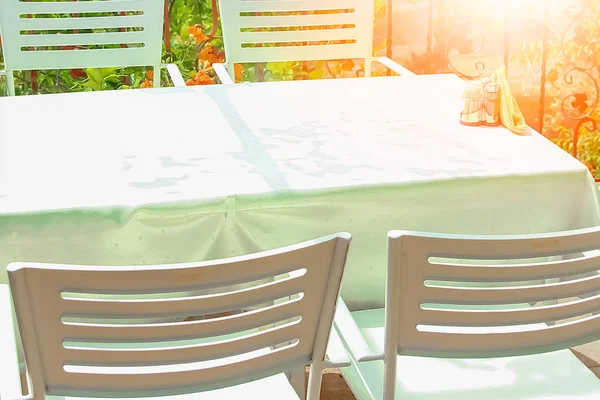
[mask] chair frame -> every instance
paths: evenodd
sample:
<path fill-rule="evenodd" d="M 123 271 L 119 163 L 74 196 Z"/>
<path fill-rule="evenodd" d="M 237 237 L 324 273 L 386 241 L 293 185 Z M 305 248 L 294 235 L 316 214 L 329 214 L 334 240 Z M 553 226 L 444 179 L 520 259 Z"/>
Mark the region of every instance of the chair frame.
<path fill-rule="evenodd" d="M 401 75 L 413 75 L 415 74 L 387 57 L 373 57 L 374 2 L 358 0 L 335 0 L 331 1 L 311 0 L 259 1 L 219 0 L 219 9 L 224 39 L 226 62 L 212 65 L 223 85 L 235 83 L 234 64 L 263 62 L 307 61 L 346 59 L 365 59 L 365 77 L 371 77 L 372 63 L 376 62 Z M 296 42 L 329 42 L 327 45 L 256 47 L 246 48 L 244 44 L 291 43 Z M 271 27 L 299 28 L 294 30 L 260 31 L 248 32 L 248 28 L 268 28 Z M 289 15 L 289 12 L 321 11 L 317 14 Z M 332 43 L 330 42 L 350 39 L 355 43 Z M 331 26 L 327 29 L 299 29 L 305 27 L 318 27 Z M 279 15 L 262 16 L 261 13 L 274 13 Z M 331 10 L 344 11 L 348 12 L 331 12 Z"/>
<path fill-rule="evenodd" d="M 564 349 L 600 339 L 600 298 L 597 294 L 572 303 L 526 308 L 470 311 L 438 308 L 421 308 L 424 303 L 445 304 L 474 304 L 491 306 L 501 304 L 534 303 L 600 292 L 600 275 L 560 282 L 498 288 L 474 288 L 427 285 L 427 281 L 438 281 L 499 283 L 567 278 L 582 274 L 597 273 L 600 265 L 600 255 L 590 251 L 598 248 L 600 241 L 600 227 L 548 234 L 495 236 L 451 235 L 402 231 L 391 231 L 388 235 L 388 267 L 386 287 L 384 353 L 375 353 L 369 347 L 344 303 L 340 301 L 336 312 L 335 326 L 348 347 L 351 357 L 358 362 L 383 360 L 385 365 L 384 386 L 384 400 L 394 399 L 397 355 L 452 358 L 486 358 L 531 355 Z M 580 258 L 536 263 L 515 262 L 508 265 L 480 265 L 429 261 L 430 257 L 459 259 L 514 260 L 542 257 L 551 257 L 582 253 Z M 589 313 L 593 315 L 567 324 L 555 325 L 541 323 L 561 320 Z M 469 336 L 463 327 L 488 328 L 487 332 Z M 453 332 L 417 329 L 426 325 L 450 328 Z M 494 331 L 490 327 L 513 329 L 505 332 Z"/>
<path fill-rule="evenodd" d="M 36 70 L 101 68 L 146 66 L 154 68 L 154 87 L 160 87 L 160 70 L 166 68 L 172 81 L 175 86 L 186 86 L 182 76 L 175 64 L 161 64 L 164 8 L 164 0 L 93 1 L 53 2 L 23 2 L 19 0 L 3 0 L 0 4 L 0 30 L 6 70 L 0 72 L 6 77 L 9 96 L 15 96 L 14 77 L 13 70 Z M 104 45 L 122 45 L 114 48 L 90 49 L 77 49 L 77 46 Z M 79 33 L 79 30 L 120 29 L 114 32 Z M 60 14 L 69 16 L 62 18 L 35 18 L 37 15 Z M 84 14 L 109 12 L 116 14 L 112 16 L 90 17 Z M 46 31 L 59 31 L 56 33 L 38 33 Z M 138 47 L 130 46 L 136 42 Z"/>
<path fill-rule="evenodd" d="M 173 395 L 218 389 L 263 378 L 310 364 L 308 400 L 319 399 L 322 369 L 346 366 L 351 364 L 332 326 L 333 317 L 349 243 L 351 238 L 346 232 L 279 249 L 245 256 L 207 262 L 150 266 L 81 266 L 31 263 L 13 263 L 8 266 L 10 284 L 29 377 L 29 395 L 24 399 L 41 399 L 46 395 L 104 397 Z M 240 314 L 178 325 L 174 328 L 168 323 L 153 325 L 128 323 L 122 327 L 106 325 L 71 324 L 60 320 L 73 315 L 79 318 L 133 318 L 150 315 L 166 317 L 188 313 L 206 314 L 225 309 L 247 309 L 293 293 L 303 293 L 303 297 Z M 134 365 L 139 367 L 198 362 L 242 355 L 247 352 L 294 338 L 300 339 L 297 345 L 278 349 L 233 363 L 198 369 L 160 373 L 152 372 L 128 374 L 117 371 L 113 374 L 69 372 L 63 369 L 65 365 L 109 365 L 119 367 Z M 70 348 L 62 343 L 82 341 L 105 343 L 158 342 L 223 335 L 252 328 L 252 333 L 221 342 L 171 348 L 158 347 L 143 351 L 133 349 L 113 352 L 99 348 Z M 152 294 L 201 290 L 205 292 L 227 287 L 227 291 L 219 294 L 194 294 L 185 298 L 138 300 L 65 298 L 65 292 L 120 295 L 145 293 Z M 268 323 L 287 320 L 296 314 L 302 318 L 296 323 L 285 323 L 262 331 L 254 329 Z M 230 289 L 235 286 L 261 282 L 256 286 L 243 289 Z M 275 281 L 271 278 L 283 275 L 288 277 Z"/>

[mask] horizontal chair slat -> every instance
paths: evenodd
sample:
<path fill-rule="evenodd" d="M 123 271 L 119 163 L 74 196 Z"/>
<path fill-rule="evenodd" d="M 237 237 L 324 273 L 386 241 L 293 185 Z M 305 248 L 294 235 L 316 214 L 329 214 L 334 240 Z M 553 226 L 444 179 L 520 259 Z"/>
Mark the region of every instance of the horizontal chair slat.
<path fill-rule="evenodd" d="M 39 70 L 41 65 L 47 65 L 47 53 L 50 52 L 56 56 L 50 69 L 92 68 L 106 68 L 124 65 L 132 66 L 151 66 L 160 64 L 160 53 L 157 53 L 157 57 L 151 61 L 146 48 L 138 47 L 139 48 L 115 49 L 64 50 L 40 51 L 34 51 L 22 52 L 17 69 L 30 70 Z M 6 63 L 6 68 L 13 69 L 11 62 L 7 58 Z"/>
<path fill-rule="evenodd" d="M 479 334 L 475 333 L 419 332 L 421 337 L 420 342 L 425 338 L 427 342 L 427 348 L 420 348 L 418 343 L 405 342 L 400 344 L 408 349 L 418 349 L 402 351 L 405 355 L 418 354 L 424 355 L 429 353 L 438 357 L 453 357 L 468 358 L 491 357 L 503 357 L 532 354 L 542 351 L 551 351 L 574 346 L 596 340 L 600 337 L 600 315 L 569 323 L 551 326 L 539 324 L 539 328 L 535 329 L 530 328 L 515 332 L 506 332 Z"/>
<path fill-rule="evenodd" d="M 146 43 L 148 35 L 141 32 L 110 32 L 108 33 L 95 33 L 73 34 L 59 35 L 55 34 L 47 35 L 25 35 L 20 37 L 21 46 L 48 46 L 71 45 L 81 46 L 90 45 L 130 44 Z"/>
<path fill-rule="evenodd" d="M 130 15 L 126 16 L 103 17 L 69 18 L 20 18 L 17 25 L 20 30 L 60 30 L 83 29 L 123 28 L 138 27 L 143 27 L 148 24 L 148 18 L 140 15 Z"/>
<path fill-rule="evenodd" d="M 295 42 L 318 41 L 341 40 L 351 40 L 357 37 L 357 30 L 352 28 L 348 28 L 346 29 L 309 30 L 289 31 L 255 32 L 242 32 L 239 36 L 239 41 L 242 43 L 259 43 L 282 42 Z"/>
<path fill-rule="evenodd" d="M 359 25 L 360 21 L 351 14 L 323 14 L 319 15 L 306 15 L 302 16 L 294 15 L 272 16 L 252 16 L 240 17 L 236 21 L 239 25 L 240 29 L 247 28 L 260 28 L 279 27 L 302 26 L 312 26 L 333 25 L 354 24 Z"/>
<path fill-rule="evenodd" d="M 128 350 L 66 349 L 63 355 L 65 364 L 79 365 L 122 366 L 164 365 L 175 363 L 188 363 L 219 359 L 264 348 L 295 339 L 300 333 L 298 327 L 293 325 L 286 325 L 269 330 L 256 333 L 237 339 L 232 339 L 225 345 L 221 342 L 175 348 Z"/>
<path fill-rule="evenodd" d="M 163 373 L 144 372 L 144 380 L 136 379 L 135 375 L 124 373 L 115 373 L 110 375 L 110 389 L 105 386 L 105 379 L 102 375 L 85 373 L 67 373 L 63 371 L 58 371 L 59 378 L 54 381 L 55 385 L 48 387 L 49 391 L 58 395 L 76 395 L 78 387 L 84 389 L 95 388 L 102 394 L 106 394 L 108 389 L 111 393 L 144 394 L 153 397 L 162 390 L 172 394 L 172 386 L 186 388 L 191 392 L 195 392 L 219 388 L 224 386 L 222 377 L 226 376 L 232 380 L 240 379 L 240 383 L 246 382 L 249 377 L 259 378 L 269 376 L 278 371 L 278 359 L 265 355 L 259 356 L 251 360 L 241 360 L 235 363 L 234 369 L 228 365 L 198 370 L 193 369 Z M 295 348 L 290 348 L 275 351 L 282 357 L 286 357 L 286 354 L 297 353 Z M 289 366 L 297 366 L 309 364 L 310 360 L 298 357 L 297 361 Z M 261 365 L 260 372 L 257 371 L 256 365 Z M 272 371 L 272 367 L 277 369 Z"/>
<path fill-rule="evenodd" d="M 63 2 L 20 2 L 16 9 L 20 14 L 59 14 L 82 13 L 122 12 L 147 11 L 150 5 L 143 0 L 106 0 L 102 1 L 85 1 Z"/>
<path fill-rule="evenodd" d="M 419 323 L 430 325 L 459 326 L 481 326 L 479 327 L 540 323 L 552 321 L 562 320 L 583 315 L 594 312 L 600 312 L 600 296 L 596 296 L 592 298 L 579 300 L 571 303 L 536 307 L 532 307 L 509 310 L 466 310 L 444 309 L 424 309 L 420 314 L 420 319 Z"/>
<path fill-rule="evenodd" d="M 252 282 L 271 279 L 275 276 L 284 274 L 301 269 L 302 265 L 290 265 L 281 258 L 275 256 L 268 259 L 259 258 L 246 261 L 239 261 L 225 264 L 231 273 L 223 274 L 223 267 L 219 265 L 204 265 L 199 268 L 193 264 L 187 266 L 177 265 L 170 269 L 153 269 L 149 267 L 144 273 L 144 278 L 140 279 L 139 267 L 124 267 L 119 270 L 109 270 L 111 267 L 92 267 L 88 270 L 73 270 L 66 266 L 61 271 L 60 268 L 48 273 L 53 276 L 57 276 L 64 288 L 71 288 L 75 291 L 94 293 L 144 293 L 199 290 L 208 290 L 246 284 Z M 322 245 L 317 254 L 326 254 L 328 249 Z M 301 261 L 306 254 L 302 248 L 297 255 Z"/>
<path fill-rule="evenodd" d="M 315 244 L 308 242 L 301 245 L 293 246 L 285 252 L 275 250 L 247 256 L 193 263 L 142 266 L 124 266 L 117 268 L 109 266 L 78 266 L 55 264 L 44 264 L 12 263 L 10 267 L 14 270 L 29 267 L 42 284 L 48 280 L 60 282 L 59 291 L 106 294 L 144 294 L 178 292 L 222 290 L 237 285 L 246 285 L 263 281 L 272 281 L 274 277 L 295 272 L 305 273 L 304 265 L 314 263 L 318 260 L 327 260 L 338 239 L 328 237 Z M 86 52 L 82 50 L 69 52 L 74 54 Z M 224 274 L 224 267 L 229 273 Z M 100 51 L 110 52 L 109 49 Z"/>
<path fill-rule="evenodd" d="M 107 317 L 162 316 L 195 315 L 200 312 L 209 313 L 214 313 L 247 307 L 289 296 L 297 293 L 299 285 L 304 281 L 300 278 L 289 278 L 264 284 L 259 286 L 229 293 L 201 296 L 166 299 L 138 300 L 139 301 L 81 299 L 63 300 L 63 315 Z"/>
<path fill-rule="evenodd" d="M 571 281 L 547 284 L 505 288 L 442 287 L 423 287 L 423 296 L 424 302 L 431 303 L 444 303 L 459 304 L 468 299 L 468 304 L 512 304 L 537 302 L 547 300 L 559 299 L 575 297 L 581 295 L 594 293 L 600 286 L 600 275 Z"/>
<path fill-rule="evenodd" d="M 222 318 L 210 319 L 177 323 L 130 325 L 123 326 L 115 325 L 64 325 L 62 329 L 64 336 L 70 340 L 84 340 L 94 342 L 100 342 L 104 340 L 125 342 L 136 341 L 158 341 L 169 340 L 173 341 L 223 335 L 262 327 L 266 325 L 285 320 L 301 315 L 303 302 L 300 300 L 290 304 L 283 304 Z"/>
<path fill-rule="evenodd" d="M 520 259 L 563 255 L 598 249 L 600 241 L 600 231 L 593 228 L 566 232 L 536 235 L 538 237 L 526 237 L 508 236 L 504 237 L 490 236 L 466 236 L 457 238 L 440 236 L 419 232 L 417 236 L 405 236 L 401 239 L 408 246 L 417 244 L 432 257 L 447 257 L 461 259 L 493 259 L 500 260 L 512 258 L 518 255 Z M 402 235 L 402 231 L 393 231 L 393 235 Z"/>
<path fill-rule="evenodd" d="M 326 60 L 331 59 L 332 54 L 335 54 L 336 58 L 342 59 L 349 58 L 355 58 L 357 54 L 361 54 L 357 44 L 337 44 L 333 45 L 295 46 L 287 47 L 265 48 L 250 48 L 242 49 L 237 55 L 236 63 L 245 63 L 260 62 L 265 59 L 266 54 L 271 62 L 281 62 L 296 59 L 307 60 Z"/>
<path fill-rule="evenodd" d="M 513 281 L 520 280 L 526 281 L 531 280 L 550 278 L 571 276 L 600 270 L 600 257 L 595 256 L 578 259 L 572 259 L 538 263 L 534 264 L 494 265 L 471 265 L 447 263 L 432 263 L 427 267 L 428 273 L 428 279 L 437 280 L 456 280 L 463 279 L 466 281 L 497 281 L 505 279 L 509 279 Z"/>
<path fill-rule="evenodd" d="M 342 9 L 364 7 L 363 0 L 330 0 L 326 1 L 318 0 L 300 0 L 278 1 L 267 1 L 263 0 L 253 1 L 236 1 L 231 2 L 231 6 L 237 11 L 242 12 L 260 12 L 295 11 L 320 10 Z"/>

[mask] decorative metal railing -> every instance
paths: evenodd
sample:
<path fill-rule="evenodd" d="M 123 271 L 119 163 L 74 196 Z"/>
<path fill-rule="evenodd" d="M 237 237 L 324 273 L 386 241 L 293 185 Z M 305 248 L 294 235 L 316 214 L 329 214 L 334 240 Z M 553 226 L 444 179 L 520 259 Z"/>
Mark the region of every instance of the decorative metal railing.
<path fill-rule="evenodd" d="M 537 29 L 534 35 L 522 35 L 523 26 L 529 23 L 526 19 L 532 15 L 521 15 L 516 8 L 527 2 L 522 0 L 507 0 L 496 2 L 493 19 L 500 25 L 501 34 L 490 35 L 481 9 L 492 3 L 455 0 L 420 0 L 421 7 L 427 1 L 426 48 L 424 54 L 412 55 L 417 60 L 402 60 L 419 73 L 452 72 L 464 79 L 477 79 L 489 68 L 497 68 L 503 63 L 508 67 L 513 83 L 519 81 L 515 93 L 521 102 L 529 104 L 526 116 L 530 124 L 573 155 L 588 164 L 593 173 L 597 167 L 600 173 L 600 135 L 596 135 L 600 116 L 600 0 L 579 0 L 557 1 L 549 0 L 529 1 L 536 10 Z M 388 56 L 394 47 L 392 39 L 399 37 L 390 32 L 388 36 Z M 398 28 L 401 15 L 397 15 L 390 26 Z M 491 46 L 495 49 L 491 53 L 485 49 Z M 474 7 L 481 8 L 472 13 Z"/>
<path fill-rule="evenodd" d="M 581 6 L 573 5 L 566 6 L 565 16 L 569 19 L 569 23 L 562 35 L 560 41 L 560 48 L 566 67 L 563 78 L 565 84 L 572 88 L 567 95 L 561 99 L 561 110 L 565 118 L 573 122 L 572 135 L 573 144 L 572 151 L 573 156 L 578 157 L 578 141 L 581 130 L 584 125 L 589 124 L 592 131 L 597 131 L 597 124 L 593 116 L 598 107 L 600 93 L 597 75 L 593 71 L 597 71 L 600 54 L 600 49 L 595 46 L 600 38 L 600 25 L 593 15 L 592 1 L 582 1 Z M 581 47 L 587 49 L 587 54 L 576 56 L 571 55 L 567 48 L 573 42 L 575 47 Z M 542 72 L 542 86 L 546 85 L 548 76 L 546 72 Z M 542 60 L 545 66 L 548 62 L 548 58 Z M 595 31 L 592 39 L 590 27 Z M 574 40 L 568 37 L 572 34 L 576 35 Z M 578 90 L 576 83 L 583 83 Z M 549 42 L 545 40 L 545 48 L 549 46 Z M 581 86 L 586 89 L 581 91 Z M 546 9 L 550 8 L 546 4 Z"/>

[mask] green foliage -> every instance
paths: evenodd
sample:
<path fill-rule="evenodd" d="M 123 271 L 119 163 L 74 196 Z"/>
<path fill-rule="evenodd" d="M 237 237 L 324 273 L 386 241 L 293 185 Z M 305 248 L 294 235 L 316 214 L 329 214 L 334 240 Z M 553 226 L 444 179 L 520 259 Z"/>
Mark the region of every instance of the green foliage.
<path fill-rule="evenodd" d="M 84 70 L 72 70 L 14 71 L 15 83 L 15 90 L 17 95 L 29 95 L 35 92 L 42 94 L 51 93 L 127 89 L 152 86 L 148 67 L 125 67 L 123 68 L 91 68 Z M 193 40 L 189 40 L 187 29 L 189 25 L 200 24 L 210 30 L 212 26 L 212 17 L 211 0 L 171 0 L 169 9 L 171 36 L 170 40 L 171 52 L 167 52 L 164 45 L 162 61 L 176 63 L 185 79 L 195 75 L 197 54 L 199 50 Z M 6 80 L 1 76 L 0 81 L 0 97 L 7 93 Z M 161 76 L 161 82 L 164 87 L 169 84 L 167 72 L 163 70 Z M 0 51 L 0 70 L 4 69 L 4 63 L 2 51 Z M 215 45 L 222 45 L 222 39 L 214 40 Z M 97 32 L 111 31 L 110 29 L 98 29 L 92 31 Z M 63 15 L 44 16 L 57 18 L 66 17 Z M 60 31 L 59 33 L 72 33 L 72 31 Z M 89 48 L 95 48 L 103 46 L 85 46 Z M 48 31 L 42 33 L 57 33 L 56 31 Z M 113 15 L 110 13 L 102 13 L 102 15 Z"/>
<path fill-rule="evenodd" d="M 197 44 L 194 37 L 190 37 L 190 33 L 188 27 L 199 25 L 206 36 L 213 28 L 213 12 L 211 0 L 169 0 L 169 12 L 170 30 L 171 34 L 170 41 L 171 53 L 164 52 L 163 61 L 176 64 L 179 68 L 184 78 L 188 79 L 194 76 L 198 70 L 197 62 L 200 52 L 207 43 L 201 43 Z M 215 33 L 215 37 L 210 43 L 218 49 L 223 49 L 223 44 L 219 27 L 217 26 Z"/>

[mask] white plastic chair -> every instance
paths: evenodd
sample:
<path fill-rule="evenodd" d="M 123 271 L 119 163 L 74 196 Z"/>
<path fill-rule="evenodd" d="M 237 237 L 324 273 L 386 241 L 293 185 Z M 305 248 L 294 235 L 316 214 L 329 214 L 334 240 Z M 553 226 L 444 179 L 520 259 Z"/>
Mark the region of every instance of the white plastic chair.
<path fill-rule="evenodd" d="M 352 366 L 341 371 L 358 399 L 497 400 L 535 400 L 600 399 L 600 381 L 566 348 L 600 339 L 600 305 L 600 275 L 588 275 L 600 269 L 600 257 L 583 255 L 582 252 L 600 247 L 600 228 L 551 234 L 512 236 L 461 236 L 395 231 L 389 233 L 385 308 L 350 313 L 343 302 L 338 304 L 335 324 L 351 354 Z M 529 264 L 522 260 L 574 254 L 580 257 Z M 588 298 L 532 307 L 529 303 L 572 298 L 588 294 Z M 561 282 L 543 283 L 544 278 L 562 278 Z M 542 283 L 522 286 L 521 282 L 538 280 Z M 483 265 L 468 260 L 488 261 Z M 579 319 L 561 322 L 574 316 Z M 549 326 L 548 321 L 560 321 Z"/>
<path fill-rule="evenodd" d="M 56 2 L 26 2 L 19 0 L 1 0 L 0 5 L 0 31 L 5 64 L 9 95 L 15 95 L 13 74 L 13 70 L 33 70 L 99 68 L 145 66 L 154 67 L 154 86 L 159 88 L 161 63 L 164 0 L 103 0 Z M 169 63 L 166 67 L 175 86 L 186 86 L 176 65 Z M 90 46 L 92 45 L 112 45 L 113 48 L 77 49 L 77 46 Z M 113 16 L 96 16 L 90 13 L 113 13 Z M 61 18 L 46 18 L 52 14 L 61 16 Z M 75 33 L 79 30 L 95 30 L 91 32 Z M 113 32 L 101 32 L 110 28 Z M 126 32 L 121 32 L 119 28 L 125 28 Z"/>
<path fill-rule="evenodd" d="M 222 83 L 235 83 L 234 64 L 247 63 L 352 59 L 365 59 L 365 77 L 371 76 L 372 63 L 376 62 L 401 75 L 415 75 L 411 72 L 387 57 L 373 57 L 374 1 L 354 0 L 219 0 L 219 10 L 224 40 L 226 64 L 212 64 Z M 298 14 L 306 11 L 321 11 L 317 14 Z M 260 30 L 266 28 L 278 28 L 270 31 Z M 300 45 L 307 42 L 311 45 Z M 309 27 L 313 29 L 300 29 Z"/>
<path fill-rule="evenodd" d="M 322 369 L 350 364 L 337 337 L 330 339 L 340 352 L 328 348 L 329 361 L 324 361 L 341 278 L 350 239 L 350 234 L 337 234 L 297 245 L 253 255 L 200 263 L 153 266 L 112 267 L 14 263 L 8 266 L 10 284 L 29 377 L 29 399 L 40 399 L 51 396 L 102 397 L 144 397 L 191 394 L 193 399 L 276 399 L 299 398 L 283 372 L 310 364 L 308 400 L 319 399 Z M 12 400 L 19 387 L 14 371 L 14 347 L 0 342 L 1 347 L 9 350 L 0 357 L 0 397 L 4 400 Z M 173 318 L 231 312 L 238 310 L 247 310 L 240 313 L 184 322 L 173 322 Z M 163 318 L 165 322 L 141 322 L 149 318 Z M 1 328 L 12 325 L 5 320 Z"/>

